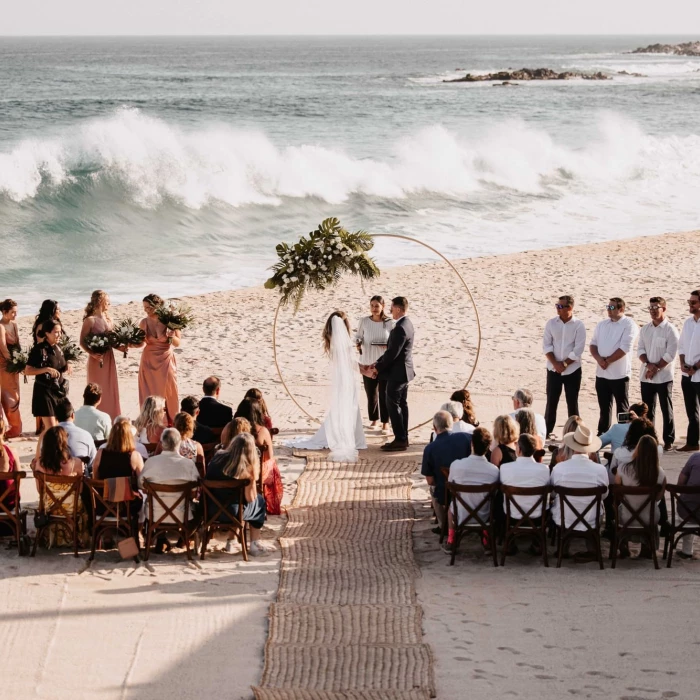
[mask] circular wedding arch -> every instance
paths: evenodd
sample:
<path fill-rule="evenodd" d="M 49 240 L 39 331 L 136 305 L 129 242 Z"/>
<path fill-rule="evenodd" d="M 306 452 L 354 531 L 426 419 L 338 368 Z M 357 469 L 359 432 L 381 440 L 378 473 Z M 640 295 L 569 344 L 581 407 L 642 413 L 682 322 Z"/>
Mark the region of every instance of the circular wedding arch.
<path fill-rule="evenodd" d="M 477 307 L 472 294 L 465 280 L 453 264 L 441 253 L 431 246 L 417 239 L 398 234 L 384 233 L 372 234 L 372 238 L 391 238 L 411 242 L 422 246 L 438 256 L 456 275 L 467 294 L 475 314 L 476 319 L 478 340 L 476 354 L 471 371 L 462 388 L 467 388 L 473 376 L 477 366 L 480 354 L 482 338 L 480 320 Z M 275 314 L 273 324 L 272 339 L 273 359 L 278 376 L 284 389 L 289 397 L 300 410 L 309 418 L 317 423 L 322 423 L 319 418 L 313 415 L 301 405 L 286 383 L 278 362 L 276 337 L 277 325 L 280 312 L 283 306 L 282 300 L 279 301 Z M 432 418 L 409 428 L 409 432 L 417 430 L 430 422 Z"/>

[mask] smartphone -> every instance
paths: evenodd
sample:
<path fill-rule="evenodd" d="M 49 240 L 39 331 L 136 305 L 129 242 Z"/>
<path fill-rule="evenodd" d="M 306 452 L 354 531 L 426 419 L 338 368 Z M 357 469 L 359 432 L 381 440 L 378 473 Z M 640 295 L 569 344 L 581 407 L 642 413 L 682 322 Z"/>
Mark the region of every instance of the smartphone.
<path fill-rule="evenodd" d="M 629 423 L 630 421 L 630 413 L 628 412 L 621 412 L 623 413 L 618 413 L 617 418 L 618 423 Z"/>

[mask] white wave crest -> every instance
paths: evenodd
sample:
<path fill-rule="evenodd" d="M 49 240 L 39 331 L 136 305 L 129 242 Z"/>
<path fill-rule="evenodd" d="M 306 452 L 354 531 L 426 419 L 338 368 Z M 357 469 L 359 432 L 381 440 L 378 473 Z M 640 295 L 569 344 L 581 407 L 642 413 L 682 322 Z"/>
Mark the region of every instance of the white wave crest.
<path fill-rule="evenodd" d="M 422 192 L 459 198 L 495 186 L 529 194 L 557 194 L 574 192 L 588 196 L 615 190 L 645 189 L 650 196 L 660 196 L 677 188 L 700 185 L 700 136 L 660 137 L 649 136 L 633 123 L 616 115 L 600 115 L 597 138 L 581 150 L 555 141 L 547 132 L 518 121 L 499 123 L 480 136 L 454 133 L 440 126 L 428 127 L 394 144 L 389 158 L 357 158 L 341 150 L 314 145 L 277 147 L 264 134 L 217 125 L 188 131 L 134 109 L 124 108 L 107 118 L 91 120 L 52 139 L 23 141 L 0 155 L 0 194 L 19 202 L 37 196 L 40 192 L 81 180 L 118 184 L 140 206 L 153 207 L 170 198 L 192 209 L 217 201 L 236 207 L 248 204 L 279 204 L 283 197 L 301 198 L 314 197 L 336 204 L 356 193 L 395 200 Z"/>

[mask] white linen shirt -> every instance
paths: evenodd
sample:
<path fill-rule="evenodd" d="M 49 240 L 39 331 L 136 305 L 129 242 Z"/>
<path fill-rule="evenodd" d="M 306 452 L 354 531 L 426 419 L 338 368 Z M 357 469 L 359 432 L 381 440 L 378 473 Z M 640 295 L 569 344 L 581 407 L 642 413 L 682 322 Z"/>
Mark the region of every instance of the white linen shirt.
<path fill-rule="evenodd" d="M 473 486 L 498 482 L 499 478 L 499 469 L 488 461 L 485 456 L 472 454 L 468 457 L 457 460 L 451 463 L 448 480 L 457 484 Z M 486 493 L 461 493 L 460 496 L 470 507 L 474 508 L 482 502 Z M 489 501 L 479 510 L 478 514 L 484 520 L 488 519 L 490 512 Z M 463 523 L 467 517 L 467 510 L 458 502 L 458 510 L 459 524 Z M 477 525 L 477 521 L 472 519 L 468 524 Z"/>
<path fill-rule="evenodd" d="M 620 348 L 626 353 L 623 357 L 612 363 L 605 370 L 597 364 L 596 371 L 597 377 L 613 380 L 620 379 L 631 376 L 632 367 L 631 360 L 631 354 L 638 331 L 637 325 L 633 319 L 624 315 L 616 322 L 608 318 L 598 323 L 594 331 L 590 344 L 597 346 L 599 354 L 603 357 L 608 357 Z"/>
<path fill-rule="evenodd" d="M 363 365 L 373 365 L 386 351 L 386 346 L 390 332 L 394 328 L 395 322 L 390 318 L 383 322 L 374 322 L 370 316 L 361 318 L 355 337 L 355 344 L 361 343 L 362 353 L 359 357 L 358 362 Z M 372 343 L 380 343 L 383 345 L 377 345 Z"/>
<path fill-rule="evenodd" d="M 571 458 L 556 465 L 551 472 L 551 482 L 553 486 L 561 486 L 571 488 L 592 488 L 598 486 L 609 486 L 608 472 L 604 466 L 590 460 L 588 454 L 574 454 Z M 567 497 L 573 506 L 581 514 L 590 503 L 593 498 L 581 497 Z M 552 520 L 561 527 L 561 510 L 558 495 L 554 494 L 551 510 Z M 568 527 L 576 519 L 570 508 L 565 505 L 565 520 Z M 584 517 L 590 526 L 595 526 L 595 508 L 591 508 Z M 582 523 L 577 523 L 575 530 L 584 530 L 586 526 Z"/>
<path fill-rule="evenodd" d="M 640 381 L 656 384 L 660 384 L 673 381 L 675 359 L 678 353 L 679 334 L 677 329 L 666 319 L 656 327 L 651 321 L 640 330 L 637 354 L 639 358 L 645 353 L 649 361 L 654 364 L 662 359 L 669 363 L 651 379 L 646 378 L 647 363 L 641 363 L 640 376 Z"/>
<path fill-rule="evenodd" d="M 692 365 L 700 361 L 700 320 L 696 321 L 694 317 L 690 316 L 685 322 L 680 335 L 679 344 L 679 354 L 684 355 L 686 364 Z M 691 382 L 700 382 L 700 371 L 697 371 L 691 378 Z M 689 376 L 685 373 L 684 376 Z"/>
<path fill-rule="evenodd" d="M 586 332 L 584 323 L 580 320 L 573 317 L 565 324 L 558 316 L 547 321 L 544 331 L 543 342 L 543 352 L 546 354 L 551 352 L 558 361 L 571 360 L 571 362 L 561 375 L 570 375 L 581 367 L 581 358 L 585 348 Z M 547 363 L 547 370 L 554 371 L 553 365 L 548 358 Z"/>
<path fill-rule="evenodd" d="M 500 465 L 500 480 L 503 485 L 528 488 L 546 486 L 550 481 L 550 473 L 548 465 L 536 462 L 532 457 L 519 456 L 514 462 Z M 533 507 L 540 497 L 536 496 L 518 496 L 513 498 L 526 514 Z M 512 519 L 521 519 L 524 515 L 513 505 L 510 515 Z M 536 510 L 528 517 L 538 517 L 543 514 L 541 510 Z M 546 497 L 543 502 L 546 510 Z"/>

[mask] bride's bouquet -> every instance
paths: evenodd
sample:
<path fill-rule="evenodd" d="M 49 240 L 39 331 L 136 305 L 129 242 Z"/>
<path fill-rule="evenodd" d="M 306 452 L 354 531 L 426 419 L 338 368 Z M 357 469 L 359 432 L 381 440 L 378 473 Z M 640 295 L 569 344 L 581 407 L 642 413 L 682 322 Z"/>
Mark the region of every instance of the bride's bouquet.
<path fill-rule="evenodd" d="M 96 354 L 100 355 L 100 360 L 99 365 L 102 369 L 104 361 L 104 354 L 111 349 L 110 337 L 106 334 L 87 334 L 84 339 L 84 343 L 90 352 Z"/>
<path fill-rule="evenodd" d="M 5 362 L 5 371 L 11 374 L 19 374 L 23 373 L 28 364 L 29 350 L 24 350 L 18 345 L 9 345 L 8 349 L 10 357 Z M 24 378 L 24 382 L 27 383 L 27 378 L 25 374 Z"/>
<path fill-rule="evenodd" d="M 64 334 L 59 341 L 58 345 L 62 352 L 67 363 L 68 362 L 76 362 L 82 360 L 84 356 L 84 353 L 80 347 L 79 344 L 71 340 L 69 336 Z"/>
<path fill-rule="evenodd" d="M 190 307 L 184 304 L 175 304 L 173 299 L 159 306 L 154 310 L 155 314 L 159 321 L 169 329 L 174 331 L 179 330 L 183 330 L 190 326 L 194 321 L 194 316 Z M 172 342 L 171 337 L 168 342 Z"/>
<path fill-rule="evenodd" d="M 145 341 L 145 332 L 130 318 L 126 318 L 116 324 L 113 329 L 109 334 L 110 343 L 113 348 L 122 350 L 124 358 L 126 359 L 129 347 L 138 347 Z"/>

